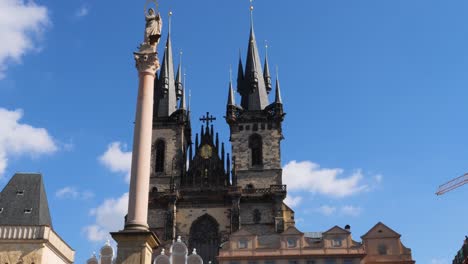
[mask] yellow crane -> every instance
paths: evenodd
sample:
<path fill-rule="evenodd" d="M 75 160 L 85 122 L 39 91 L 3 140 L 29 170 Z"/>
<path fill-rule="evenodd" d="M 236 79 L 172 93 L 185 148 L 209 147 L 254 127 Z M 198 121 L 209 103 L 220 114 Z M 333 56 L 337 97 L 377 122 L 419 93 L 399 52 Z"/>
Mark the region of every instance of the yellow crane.
<path fill-rule="evenodd" d="M 440 185 L 437 192 L 436 191 L 436 195 L 442 195 L 463 185 L 468 183 L 468 173 L 465 174 L 450 181 L 444 184 Z"/>

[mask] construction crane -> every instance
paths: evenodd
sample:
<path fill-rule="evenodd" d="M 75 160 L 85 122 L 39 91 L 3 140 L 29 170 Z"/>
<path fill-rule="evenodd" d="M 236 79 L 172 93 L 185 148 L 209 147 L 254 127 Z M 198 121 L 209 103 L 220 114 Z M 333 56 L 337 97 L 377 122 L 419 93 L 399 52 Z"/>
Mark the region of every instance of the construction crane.
<path fill-rule="evenodd" d="M 436 193 L 436 195 L 442 195 L 463 185 L 468 183 L 468 173 L 465 174 L 448 182 L 444 184 L 440 185 L 438 190 Z"/>

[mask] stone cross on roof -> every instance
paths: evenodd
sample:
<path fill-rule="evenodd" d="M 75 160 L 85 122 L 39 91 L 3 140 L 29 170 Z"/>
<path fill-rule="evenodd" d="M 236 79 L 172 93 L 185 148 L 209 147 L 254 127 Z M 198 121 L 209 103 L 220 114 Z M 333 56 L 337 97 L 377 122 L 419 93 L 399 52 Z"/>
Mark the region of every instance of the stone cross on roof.
<path fill-rule="evenodd" d="M 207 127 L 209 127 L 210 122 L 214 121 L 215 120 L 217 119 L 213 116 L 211 114 L 211 117 L 208 111 L 206 114 L 207 115 L 202 117 L 198 120 L 205 122 Z"/>

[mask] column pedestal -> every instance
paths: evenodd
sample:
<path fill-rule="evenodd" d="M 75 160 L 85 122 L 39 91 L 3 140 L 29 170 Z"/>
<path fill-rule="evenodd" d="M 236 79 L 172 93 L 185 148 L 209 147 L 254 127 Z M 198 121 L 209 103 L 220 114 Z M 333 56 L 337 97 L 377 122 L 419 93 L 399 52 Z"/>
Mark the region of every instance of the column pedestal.
<path fill-rule="evenodd" d="M 153 232 L 149 231 L 133 231 L 135 230 L 128 231 L 124 230 L 119 232 L 112 232 L 111 234 L 113 238 L 118 244 L 117 249 L 117 255 L 116 264 L 151 264 L 153 249 L 160 245 L 160 241 Z"/>

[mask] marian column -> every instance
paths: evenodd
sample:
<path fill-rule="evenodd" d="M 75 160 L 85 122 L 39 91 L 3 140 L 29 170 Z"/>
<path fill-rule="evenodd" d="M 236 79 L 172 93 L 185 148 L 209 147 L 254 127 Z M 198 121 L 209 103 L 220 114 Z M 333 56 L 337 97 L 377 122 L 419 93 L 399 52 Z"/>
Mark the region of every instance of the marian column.
<path fill-rule="evenodd" d="M 134 53 L 139 79 L 139 84 L 136 110 L 132 159 L 128 212 L 124 230 L 117 232 L 111 234 L 118 244 L 117 257 L 117 264 L 150 264 L 152 256 L 152 249 L 159 245 L 159 240 L 149 229 L 147 222 L 149 190 L 151 149 L 153 106 L 154 83 L 156 71 L 160 68 L 156 50 L 161 34 L 162 23 L 160 14 L 156 14 L 151 7 L 146 14 L 146 26 L 144 38 L 144 42 L 140 45 L 139 51 Z"/>

